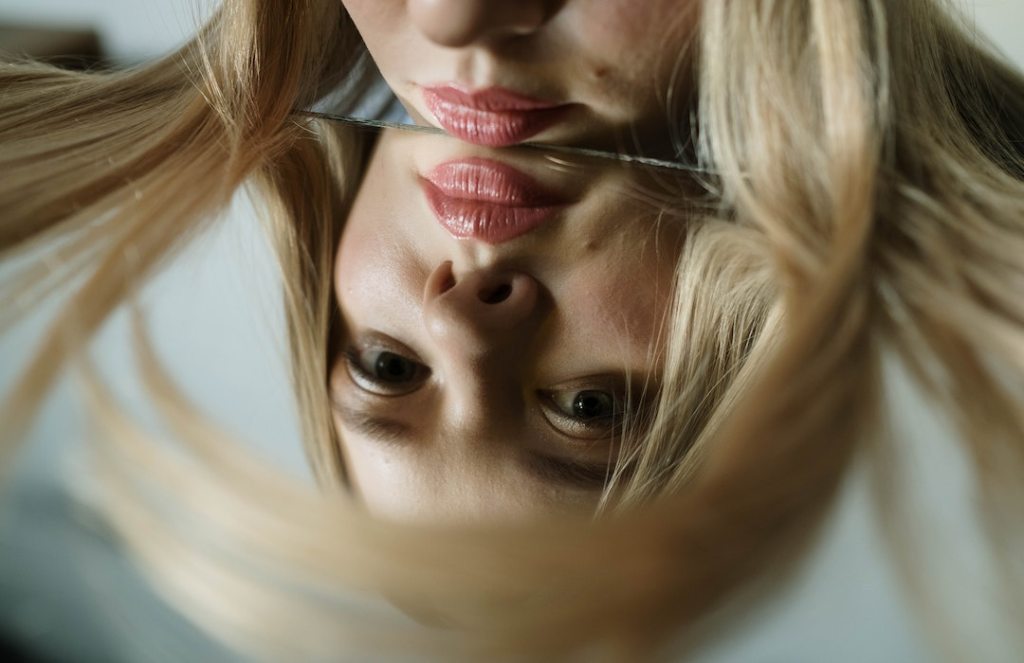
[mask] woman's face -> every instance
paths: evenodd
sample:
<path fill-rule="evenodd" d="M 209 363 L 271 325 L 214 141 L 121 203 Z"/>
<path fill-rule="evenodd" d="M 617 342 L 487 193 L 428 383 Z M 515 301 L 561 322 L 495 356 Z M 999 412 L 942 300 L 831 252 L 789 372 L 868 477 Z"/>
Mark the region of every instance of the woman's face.
<path fill-rule="evenodd" d="M 437 126 L 470 143 L 494 146 L 530 141 L 633 149 L 636 143 L 664 142 L 670 121 L 665 98 L 670 88 L 678 94 L 689 86 L 681 77 L 685 49 L 692 37 L 699 2 L 686 0 L 342 0 L 385 79 L 417 122 Z"/>
<path fill-rule="evenodd" d="M 441 520 L 523 515 L 560 509 L 593 508 L 616 450 L 628 389 L 657 388 L 660 349 L 656 341 L 664 317 L 680 246 L 678 224 L 653 222 L 654 212 L 624 194 L 634 176 L 620 166 L 602 168 L 559 165 L 536 150 L 494 151 L 438 137 L 392 131 L 382 135 L 348 219 L 336 261 L 335 286 L 347 333 L 345 349 L 332 368 L 331 387 L 346 462 L 355 491 L 373 513 L 391 518 Z"/>

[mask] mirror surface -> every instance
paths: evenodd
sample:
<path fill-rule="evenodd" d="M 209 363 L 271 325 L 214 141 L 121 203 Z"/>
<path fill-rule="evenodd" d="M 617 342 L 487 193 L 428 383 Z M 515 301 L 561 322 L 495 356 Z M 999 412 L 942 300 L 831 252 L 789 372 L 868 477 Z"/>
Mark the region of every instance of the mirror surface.
<path fill-rule="evenodd" d="M 345 172 L 332 170 L 343 214 L 327 219 L 339 240 L 330 250 L 331 296 L 338 304 L 330 346 L 315 348 L 328 362 L 335 425 L 352 492 L 367 508 L 383 517 L 422 521 L 519 518 L 596 508 L 616 464 L 642 429 L 645 407 L 658 393 L 665 347 L 660 343 L 687 224 L 692 174 L 672 163 L 660 168 L 642 160 L 570 148 L 491 148 L 467 144 L 422 127 L 388 129 L 306 115 L 319 168 L 341 149 L 365 155 Z M 276 259 L 255 219 L 262 210 L 240 198 L 216 233 L 202 236 L 141 294 L 157 354 L 193 403 L 277 466 L 313 482 L 302 455 L 303 434 L 292 408 Z M 5 628 L 34 643 L 61 633 L 57 659 L 74 650 L 100 660 L 114 658 L 103 643 L 123 640 L 112 615 L 132 615 L 132 642 L 171 643 L 185 651 L 203 651 L 202 639 L 153 597 L 109 533 L 82 512 L 75 498 L 85 465 L 52 462 L 56 458 L 82 458 L 87 422 L 72 390 L 61 387 L 29 439 L 10 483 L 0 538 L 0 616 Z M 96 342 L 93 357 L 131 415 L 146 419 L 150 413 L 132 356 L 130 327 L 120 315 Z M 3 376 L 9 383 L 45 328 L 48 313 L 4 335 Z M 106 612 L 88 609 L 101 585 Z"/>
<path fill-rule="evenodd" d="M 659 392 L 667 315 L 686 227 L 687 173 L 673 168 L 658 168 L 611 155 L 536 147 L 488 148 L 429 132 L 388 129 L 359 131 L 369 153 L 338 244 L 333 281 L 338 307 L 330 384 L 345 469 L 352 489 L 373 513 L 401 519 L 455 519 L 510 516 L 596 506 L 620 456 L 642 432 L 643 411 Z M 351 140 L 352 124 L 316 119 L 314 128 L 326 144 Z"/>

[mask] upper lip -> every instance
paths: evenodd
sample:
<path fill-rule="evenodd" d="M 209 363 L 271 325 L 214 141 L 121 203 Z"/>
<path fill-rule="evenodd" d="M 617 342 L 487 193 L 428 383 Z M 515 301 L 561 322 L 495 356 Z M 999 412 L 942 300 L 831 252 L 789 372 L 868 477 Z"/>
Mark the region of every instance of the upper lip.
<path fill-rule="evenodd" d="M 449 133 L 469 142 L 490 146 L 507 146 L 524 141 L 560 121 L 573 104 L 566 104 L 539 99 L 498 86 L 475 90 L 468 90 L 456 85 L 447 84 L 422 87 L 424 101 L 440 126 Z"/>
<path fill-rule="evenodd" d="M 424 90 L 447 102 L 480 111 L 493 112 L 533 111 L 553 108 L 565 105 L 560 103 L 548 101 L 524 94 L 498 86 L 494 86 L 474 90 L 470 90 L 454 84 L 442 84 L 433 86 L 424 86 Z"/>

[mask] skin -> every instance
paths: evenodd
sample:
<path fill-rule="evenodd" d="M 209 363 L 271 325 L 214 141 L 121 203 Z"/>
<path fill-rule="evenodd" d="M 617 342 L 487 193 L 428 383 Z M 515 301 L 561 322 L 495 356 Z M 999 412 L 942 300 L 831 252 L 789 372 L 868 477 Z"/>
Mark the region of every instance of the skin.
<path fill-rule="evenodd" d="M 625 381 L 640 385 L 657 379 L 661 350 L 656 340 L 665 315 L 681 243 L 677 224 L 652 225 L 653 213 L 622 192 L 635 184 L 634 175 L 619 166 L 556 165 L 536 150 L 488 150 L 444 138 L 391 131 L 382 135 L 350 214 L 337 254 L 335 288 L 347 332 L 346 351 L 332 366 L 331 387 L 345 459 L 354 489 L 372 513 L 395 520 L 451 521 L 526 517 L 542 513 L 594 508 L 606 467 L 616 452 L 616 436 L 608 421 L 582 422 L 570 418 L 574 398 L 583 390 L 600 390 L 624 401 Z M 497 245 L 452 237 L 435 219 L 418 184 L 420 176 L 449 159 L 483 155 L 510 164 L 576 201 L 538 229 Z M 362 373 L 374 371 L 384 351 L 419 366 L 385 394 Z M 504 285 L 512 290 L 505 300 L 488 304 L 479 293 Z M 592 467 L 586 482 L 563 470 L 567 464 Z"/>
<path fill-rule="evenodd" d="M 439 126 L 422 98 L 421 86 L 453 83 L 469 90 L 498 86 L 552 102 L 574 104 L 563 120 L 529 140 L 663 154 L 674 112 L 666 102 L 669 90 L 674 90 L 679 104 L 687 105 L 690 86 L 681 64 L 694 37 L 699 3 L 689 0 L 361 0 L 343 0 L 383 77 L 417 123 Z"/>

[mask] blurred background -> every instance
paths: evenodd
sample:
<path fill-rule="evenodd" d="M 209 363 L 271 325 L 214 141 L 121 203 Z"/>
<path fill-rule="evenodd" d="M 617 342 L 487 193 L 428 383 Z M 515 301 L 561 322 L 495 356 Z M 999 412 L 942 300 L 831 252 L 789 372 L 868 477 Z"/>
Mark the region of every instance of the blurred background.
<path fill-rule="evenodd" d="M 228 661 L 234 656 L 204 638 L 193 626 L 160 603 L 110 541 L 101 524 L 77 506 L 65 478 L 82 468 L 82 405 L 67 380 L 54 392 L 19 458 L 0 509 L 0 660 L 14 660 L 14 646 L 44 661 Z M 157 348 L 174 377 L 205 411 L 294 475 L 307 478 L 288 379 L 282 319 L 272 255 L 247 200 L 239 195 L 226 221 L 155 280 L 141 295 Z M 871 651 L 888 651 L 894 660 L 929 660 L 907 623 L 908 609 L 893 588 L 894 576 L 882 558 L 863 494 L 853 490 L 820 550 L 789 592 L 739 626 L 727 644 L 709 646 L 699 661 L 810 661 L 830 643 L 843 645 L 831 661 L 869 660 Z M 0 0 L 0 51 L 53 59 L 65 66 L 117 66 L 138 63 L 170 51 L 185 42 L 216 6 L 211 0 Z M 980 0 L 961 2 L 981 32 L 989 36 L 1004 53 L 1024 67 L 1024 0 Z M 131 364 L 126 316 L 119 316 L 104 328 L 94 354 L 122 400 L 142 412 L 146 411 Z M 43 310 L 0 339 L 0 390 L 7 389 L 53 311 Z M 858 644 L 857 632 L 862 630 L 876 641 Z"/>
<path fill-rule="evenodd" d="M 0 26 L 3 26 L 5 39 L 17 39 L 16 34 L 28 30 L 48 30 L 64 32 L 90 33 L 95 35 L 103 54 L 114 61 L 125 63 L 141 61 L 169 51 L 183 43 L 207 17 L 216 4 L 213 0 L 105 0 L 101 3 L 82 0 L 0 0 Z M 37 54 L 50 55 L 56 47 L 43 45 L 40 38 Z"/>
<path fill-rule="evenodd" d="M 76 503 L 74 491 L 83 487 L 67 478 L 83 472 L 87 423 L 77 386 L 67 378 L 59 384 L 31 432 L 0 505 L 0 643 L 0 661 L 19 660 L 30 653 L 34 660 L 128 662 L 232 661 L 233 657 L 160 602 L 118 550 L 101 524 Z M 273 256 L 245 196 L 239 195 L 226 219 L 140 293 L 154 342 L 169 371 L 205 413 L 297 475 L 307 477 L 287 369 L 285 338 Z M 206 19 L 215 3 L 205 0 L 0 0 L 0 50 L 54 59 L 62 65 L 97 67 L 135 64 L 171 51 L 185 42 Z M 103 329 L 93 354 L 121 400 L 136 414 L 148 412 L 133 367 L 127 317 L 121 314 Z M 0 336 L 0 390 L 6 391 L 44 329 L 54 308 L 39 311 L 10 333 Z M 5 652 L 1 647 L 18 648 L 18 653 Z M 7 273 L 0 263 L 0 280 Z"/>

